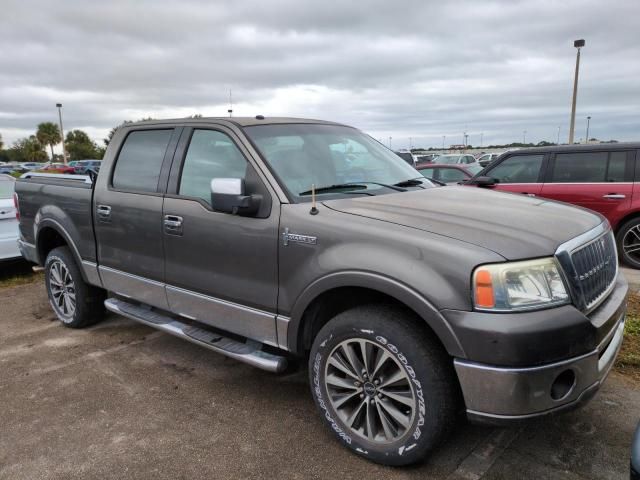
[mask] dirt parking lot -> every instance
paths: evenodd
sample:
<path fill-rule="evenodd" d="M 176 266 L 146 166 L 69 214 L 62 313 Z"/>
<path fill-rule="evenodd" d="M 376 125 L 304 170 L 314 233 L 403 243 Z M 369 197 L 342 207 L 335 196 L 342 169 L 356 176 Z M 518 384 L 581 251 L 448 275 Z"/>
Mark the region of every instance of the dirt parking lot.
<path fill-rule="evenodd" d="M 614 372 L 596 398 L 582 411 L 512 429 L 493 429 L 461 424 L 452 438 L 419 467 L 397 469 L 377 466 L 349 453 L 335 442 L 316 415 L 304 373 L 278 377 L 252 368 L 115 315 L 87 330 L 72 331 L 59 325 L 49 308 L 40 278 L 31 284 L 0 287 L 0 479 L 152 478 L 158 479 L 237 478 L 278 478 L 493 479 L 628 479 L 629 446 L 640 410 L 640 387 L 634 380 Z"/>

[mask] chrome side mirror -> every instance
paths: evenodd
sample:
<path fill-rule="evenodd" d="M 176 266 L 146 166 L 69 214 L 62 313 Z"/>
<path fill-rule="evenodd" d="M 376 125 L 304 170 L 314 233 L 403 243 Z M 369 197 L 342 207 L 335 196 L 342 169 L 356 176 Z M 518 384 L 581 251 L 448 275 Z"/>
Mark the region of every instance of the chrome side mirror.
<path fill-rule="evenodd" d="M 251 195 L 245 195 L 245 186 L 244 179 L 238 178 L 215 178 L 211 180 L 211 204 L 214 210 L 226 213 L 236 214 L 241 213 L 253 213 L 258 210 L 256 203 Z"/>

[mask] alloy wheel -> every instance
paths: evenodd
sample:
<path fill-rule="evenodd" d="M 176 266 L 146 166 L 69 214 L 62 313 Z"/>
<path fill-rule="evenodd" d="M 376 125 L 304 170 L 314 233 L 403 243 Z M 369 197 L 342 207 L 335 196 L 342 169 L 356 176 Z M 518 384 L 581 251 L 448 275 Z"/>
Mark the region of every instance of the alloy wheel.
<path fill-rule="evenodd" d="M 66 265 L 59 260 L 55 260 L 50 266 L 48 279 L 54 306 L 63 317 L 73 317 L 76 307 L 76 292 L 75 285 Z"/>
<path fill-rule="evenodd" d="M 388 444 L 396 441 L 405 435 L 413 422 L 416 411 L 416 397 L 412 383 L 406 370 L 390 351 L 381 345 L 362 338 L 353 338 L 340 342 L 329 355 L 325 370 L 325 383 L 331 405 L 344 424 L 354 433 L 371 442 L 378 444 Z"/>
<path fill-rule="evenodd" d="M 640 225 L 635 225 L 628 230 L 624 235 L 622 243 L 622 247 L 625 254 L 633 260 L 640 263 Z"/>

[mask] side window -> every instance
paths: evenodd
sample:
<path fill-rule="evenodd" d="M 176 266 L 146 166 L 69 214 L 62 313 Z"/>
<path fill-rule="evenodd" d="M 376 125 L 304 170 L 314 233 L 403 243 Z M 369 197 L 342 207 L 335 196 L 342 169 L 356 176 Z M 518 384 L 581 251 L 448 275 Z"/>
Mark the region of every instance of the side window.
<path fill-rule="evenodd" d="M 443 182 L 449 183 L 462 181 L 466 179 L 465 174 L 460 170 L 452 168 L 440 169 L 440 176 L 439 180 Z"/>
<path fill-rule="evenodd" d="M 166 129 L 162 130 L 146 130 L 132 131 L 127 137 L 116 161 L 112 182 L 113 187 L 117 189 L 148 192 L 156 192 L 162 164 L 167 146 L 169 142 L 173 129 Z"/>
<path fill-rule="evenodd" d="M 428 178 L 436 178 L 435 175 L 437 171 L 436 169 L 432 168 L 423 168 L 418 171 L 425 177 Z"/>
<path fill-rule="evenodd" d="M 178 194 L 182 195 L 200 198 L 209 204 L 211 200 L 211 191 L 210 186 L 212 178 L 245 178 L 247 167 L 247 162 L 238 148 L 227 135 L 218 131 L 208 130 L 194 130 L 183 165 Z"/>
<path fill-rule="evenodd" d="M 544 157 L 541 153 L 534 155 L 517 155 L 507 158 L 498 165 L 489 171 L 487 174 L 502 183 L 538 183 L 541 168 Z"/>
<path fill-rule="evenodd" d="M 579 153 L 570 153 L 556 154 L 555 160 L 551 177 L 551 182 L 556 183 L 577 183 L 604 182 L 606 177 L 608 154 L 607 152 L 583 152 Z M 622 174 L 624 175 L 624 166 Z"/>
<path fill-rule="evenodd" d="M 611 152 L 610 154 L 606 178 L 606 182 L 625 182 L 625 175 L 627 159 L 627 152 L 623 151 L 617 152 Z"/>

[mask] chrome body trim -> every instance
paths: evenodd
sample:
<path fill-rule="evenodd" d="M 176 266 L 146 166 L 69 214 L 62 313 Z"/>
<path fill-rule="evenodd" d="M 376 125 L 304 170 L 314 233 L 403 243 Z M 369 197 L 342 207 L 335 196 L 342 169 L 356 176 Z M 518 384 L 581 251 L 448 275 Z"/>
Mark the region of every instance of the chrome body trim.
<path fill-rule="evenodd" d="M 101 278 L 99 272 L 97 263 L 85 260 L 81 260 L 81 267 L 89 284 L 101 287 L 103 286 Z"/>
<path fill-rule="evenodd" d="M 284 350 L 289 351 L 288 337 L 288 329 L 291 318 L 281 315 L 276 315 L 276 330 L 278 342 L 278 347 Z"/>
<path fill-rule="evenodd" d="M 624 312 L 618 319 L 609 336 L 602 342 L 598 348 L 584 355 L 545 365 L 520 368 L 499 367 L 481 364 L 459 359 L 454 359 L 454 365 L 462 390 L 468 414 L 473 417 L 484 417 L 517 420 L 548 414 L 555 410 L 562 410 L 573 404 L 578 404 L 583 396 L 599 388 L 606 378 L 612 367 L 622 344 L 624 325 Z M 575 382 L 566 395 L 555 401 L 550 394 L 553 382 L 564 370 L 571 370 L 575 376 Z"/>
<path fill-rule="evenodd" d="M 152 306 L 166 310 L 169 310 L 164 283 L 120 271 L 106 266 L 100 265 L 98 269 L 104 288 L 117 294 L 127 298 L 131 298 Z"/>
<path fill-rule="evenodd" d="M 158 321 L 161 316 L 155 313 L 153 321 L 145 319 L 145 310 L 117 299 L 107 299 L 104 304 L 107 310 L 126 317 L 211 350 L 261 369 L 276 373 L 282 372 L 287 366 L 286 358 L 260 350 L 259 346 L 230 339 L 201 329 L 196 329 L 202 333 L 208 335 L 209 339 L 204 338 L 203 335 L 195 335 L 188 333 L 194 328 L 171 317 L 164 317 L 162 321 Z"/>
<path fill-rule="evenodd" d="M 166 285 L 166 295 L 168 302 L 168 310 L 188 318 L 194 318 L 198 321 L 263 343 L 278 347 L 278 343 L 276 331 L 276 315 L 267 312 L 180 288 L 174 286 Z"/>
<path fill-rule="evenodd" d="M 42 178 L 61 179 L 70 180 L 74 181 L 78 183 L 83 183 L 91 185 L 93 183 L 88 175 L 65 174 L 49 173 L 26 172 L 20 177 L 21 179 L 38 178 Z"/>

